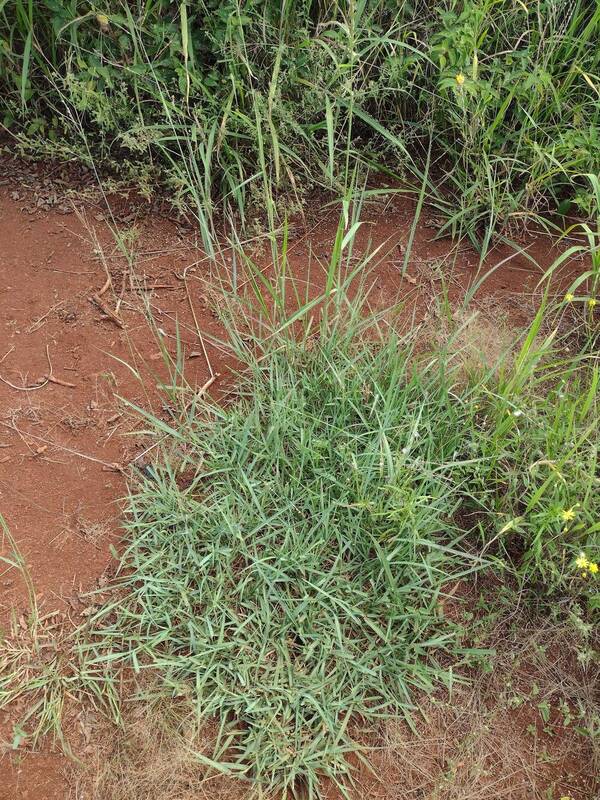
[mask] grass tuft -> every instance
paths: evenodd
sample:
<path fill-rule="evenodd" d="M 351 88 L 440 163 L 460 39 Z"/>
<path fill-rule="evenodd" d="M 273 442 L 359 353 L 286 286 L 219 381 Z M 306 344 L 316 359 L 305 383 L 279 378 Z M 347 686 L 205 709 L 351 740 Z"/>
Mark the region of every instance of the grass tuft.
<path fill-rule="evenodd" d="M 465 553 L 454 519 L 460 496 L 450 480 L 468 407 L 450 400 L 449 383 L 440 379 L 436 360 L 423 370 L 414 369 L 410 344 L 395 337 L 360 345 L 342 332 L 323 334 L 306 346 L 279 339 L 266 358 L 255 361 L 239 387 L 240 400 L 225 410 L 209 405 L 187 423 L 181 465 L 161 467 L 131 498 L 127 532 L 130 543 L 122 559 L 124 600 L 104 611 L 115 618 L 99 630 L 92 645 L 99 666 L 107 658 L 124 661 L 136 670 L 158 669 L 173 695 L 191 685 L 200 715 L 221 720 L 216 757 L 226 769 L 256 779 L 264 788 L 307 789 L 313 795 L 323 775 L 336 779 L 349 768 L 345 756 L 356 747 L 350 732 L 352 719 L 411 713 L 414 690 L 430 691 L 439 683 L 452 684 L 454 664 L 463 657 L 455 628 L 441 614 L 440 603 L 446 588 L 478 567 L 480 560 Z"/>

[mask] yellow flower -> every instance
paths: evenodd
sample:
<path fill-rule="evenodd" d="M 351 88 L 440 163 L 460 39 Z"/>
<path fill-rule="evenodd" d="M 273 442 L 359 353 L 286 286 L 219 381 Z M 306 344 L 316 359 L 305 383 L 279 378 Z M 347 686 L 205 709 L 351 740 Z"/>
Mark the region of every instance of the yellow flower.
<path fill-rule="evenodd" d="M 597 304 L 597 302 L 598 302 L 596 298 L 591 298 L 586 302 L 588 302 L 588 306 L 593 309 Z"/>
<path fill-rule="evenodd" d="M 588 569 L 589 564 L 588 560 L 583 552 L 580 552 L 579 556 L 575 561 L 577 568 L 584 570 Z"/>
<path fill-rule="evenodd" d="M 597 574 L 599 570 L 598 564 L 595 562 L 590 562 L 588 568 L 590 573 L 595 574 Z"/>
<path fill-rule="evenodd" d="M 569 509 L 563 510 L 560 512 L 560 516 L 563 521 L 566 522 L 572 521 L 575 517 L 575 511 L 573 507 Z"/>
<path fill-rule="evenodd" d="M 106 15 L 101 13 L 97 13 L 99 14 L 96 14 L 96 19 L 98 23 L 103 30 L 107 29 L 109 26 L 109 17 Z"/>
<path fill-rule="evenodd" d="M 568 302 L 572 302 L 574 299 L 574 295 L 571 293 L 567 293 L 564 298 L 565 301 Z"/>
<path fill-rule="evenodd" d="M 463 73 L 461 72 L 456 75 L 455 79 L 458 86 L 462 86 L 463 85 L 465 81 L 465 77 Z"/>

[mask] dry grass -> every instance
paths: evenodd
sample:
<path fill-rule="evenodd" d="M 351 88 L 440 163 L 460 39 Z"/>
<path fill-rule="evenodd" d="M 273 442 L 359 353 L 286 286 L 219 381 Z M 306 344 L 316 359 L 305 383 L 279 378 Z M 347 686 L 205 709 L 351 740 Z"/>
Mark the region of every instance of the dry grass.
<path fill-rule="evenodd" d="M 438 317 L 425 325 L 424 338 L 438 346 L 447 347 L 450 355 L 460 363 L 467 374 L 501 366 L 505 368 L 510 367 L 518 340 L 517 332 L 510 323 L 510 312 L 497 305 L 493 314 L 486 307 L 478 311 L 457 309 L 452 312 L 452 320 Z"/>
<path fill-rule="evenodd" d="M 365 739 L 373 748 L 369 755 L 371 769 L 358 768 L 352 798 L 368 797 L 383 800 L 492 800 L 593 800 L 600 787 L 593 777 L 600 774 L 600 748 L 582 729 L 598 729 L 600 719 L 598 654 L 593 651 L 592 631 L 573 614 L 568 622 L 533 622 L 517 614 L 510 623 L 497 625 L 481 645 L 497 650 L 489 661 L 489 671 L 474 671 L 472 683 L 422 699 L 414 733 L 404 720 L 389 720 Z M 216 731 L 214 725 L 199 723 L 187 698 L 153 698 L 150 685 L 124 705 L 123 728 L 117 729 L 81 698 L 74 704 L 69 678 L 74 672 L 68 663 L 64 624 L 51 615 L 40 621 L 33 639 L 23 619 L 4 646 L 4 658 L 20 664 L 31 685 L 46 693 L 52 713 L 59 713 L 64 700 L 69 707 L 68 742 L 84 766 L 74 766 L 71 797 L 80 800 L 231 800 L 253 794 L 249 784 L 217 774 L 206 761 L 212 753 Z M 12 708 L 13 715 L 27 713 L 31 700 L 24 695 Z M 50 722 L 33 716 L 26 728 Z M 331 798 L 338 796 L 333 790 L 324 794 Z"/>
<path fill-rule="evenodd" d="M 600 764 L 600 748 L 581 730 L 589 727 L 597 729 L 600 711 L 597 693 L 599 668 L 583 661 L 589 660 L 590 651 L 571 626 L 546 624 L 537 629 L 522 629 L 519 621 L 512 633 L 498 631 L 497 651 L 490 673 L 480 676 L 473 685 L 456 687 L 451 694 L 429 700 L 422 707 L 423 717 L 416 722 L 417 735 L 402 721 L 395 720 L 383 725 L 379 751 L 374 758 L 375 773 L 383 780 L 377 794 L 383 798 L 413 800 L 555 800 L 568 797 L 574 800 L 592 800 L 600 787 L 594 780 Z"/>
<path fill-rule="evenodd" d="M 492 634 L 496 651 L 490 662 L 490 672 L 477 672 L 471 684 L 424 699 L 414 733 L 406 722 L 397 719 L 384 722 L 379 731 L 368 736 L 370 769 L 358 767 L 351 798 L 378 798 L 382 800 L 524 800 L 592 800 L 600 787 L 593 782 L 600 763 L 600 751 L 581 729 L 598 724 L 600 710 L 597 694 L 599 669 L 579 622 L 534 624 L 519 618 L 510 625 L 502 624 Z M 132 701 L 126 712 L 123 731 L 118 732 L 92 713 L 81 727 L 86 732 L 85 769 L 76 773 L 76 800 L 223 800 L 251 796 L 250 785 L 216 774 L 201 758 L 211 755 L 215 730 L 205 724 L 199 726 L 186 700 Z M 336 799 L 339 795 L 331 786 L 324 795 Z"/>
<path fill-rule="evenodd" d="M 216 731 L 210 725 L 198 723 L 193 710 L 186 702 L 170 699 L 156 703 L 140 702 L 133 703 L 126 712 L 123 730 L 117 731 L 96 717 L 87 718 L 84 723 L 88 736 L 91 727 L 91 743 L 87 747 L 86 768 L 75 775 L 75 796 L 80 800 L 225 800 L 245 795 L 247 785 L 216 773 L 202 759 L 211 755 Z"/>

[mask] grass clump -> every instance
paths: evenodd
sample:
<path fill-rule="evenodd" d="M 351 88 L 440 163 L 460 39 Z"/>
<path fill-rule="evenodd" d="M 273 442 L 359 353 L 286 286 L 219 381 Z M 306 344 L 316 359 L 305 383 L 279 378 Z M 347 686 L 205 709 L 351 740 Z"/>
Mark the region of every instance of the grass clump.
<path fill-rule="evenodd" d="M 352 732 L 358 719 L 410 712 L 412 693 L 453 681 L 453 666 L 463 656 L 455 628 L 441 614 L 439 602 L 446 588 L 476 567 L 479 560 L 463 551 L 454 518 L 460 496 L 450 480 L 467 408 L 453 401 L 436 359 L 419 372 L 411 364 L 411 347 L 395 337 L 376 343 L 359 342 L 335 329 L 302 345 L 283 339 L 253 364 L 240 386 L 241 400 L 225 409 L 209 405 L 177 432 L 176 441 L 186 441 L 180 467 L 188 477 L 184 487 L 176 468 L 166 465 L 131 498 L 127 527 L 129 544 L 122 560 L 125 599 L 103 611 L 115 619 L 100 629 L 91 646 L 98 664 L 122 660 L 137 669 L 157 668 L 171 692 L 193 691 L 199 714 L 221 720 L 215 758 L 229 769 L 255 779 L 264 787 L 316 790 L 323 775 L 336 779 L 348 769 L 345 755 L 356 747 Z"/>
<path fill-rule="evenodd" d="M 510 363 L 468 375 L 452 343 L 433 352 L 415 348 L 415 332 L 403 338 L 363 314 L 341 284 L 323 301 L 318 331 L 297 325 L 318 307 L 313 299 L 291 316 L 273 284 L 265 278 L 265 292 L 280 302 L 272 312 L 265 302 L 257 320 L 234 321 L 230 340 L 245 365 L 233 403 L 223 406 L 196 399 L 176 429 L 154 418 L 155 431 L 172 439 L 172 449 L 130 499 L 126 549 L 121 559 L 120 596 L 93 618 L 83 654 L 87 682 L 109 689 L 124 666 L 160 675 L 162 692 L 191 699 L 199 719 L 216 721 L 218 732 L 210 766 L 255 781 L 260 788 L 320 793 L 325 776 L 343 785 L 349 773 L 348 753 L 360 750 L 359 722 L 412 713 L 415 695 L 454 682 L 456 668 L 478 654 L 454 615 L 444 613 L 445 599 L 490 556 L 526 590 L 582 600 L 593 610 L 598 598 L 596 576 L 582 577 L 575 562 L 581 548 L 598 561 L 597 491 L 597 367 L 584 356 L 567 359 L 554 331 L 542 336 L 549 312 L 543 305 Z M 333 260 L 328 285 L 336 283 Z"/>
<path fill-rule="evenodd" d="M 451 697 L 459 667 L 485 655 L 472 612 L 459 606 L 475 571 L 500 565 L 512 604 L 518 579 L 525 599 L 574 609 L 590 638 L 599 596 L 597 574 L 582 575 L 576 560 L 583 547 L 590 563 L 598 562 L 597 396 L 598 372 L 594 359 L 565 357 L 554 332 L 542 335 L 547 312 L 543 306 L 510 364 L 469 375 L 452 342 L 438 350 L 415 349 L 415 332 L 403 338 L 365 318 L 340 284 L 321 305 L 319 330 L 296 324 L 319 307 L 314 299 L 294 314 L 264 305 L 257 319 L 232 315 L 232 347 L 245 366 L 232 403 L 218 404 L 193 396 L 176 428 L 148 415 L 155 433 L 171 443 L 130 497 L 124 550 L 114 591 L 69 642 L 69 661 L 40 673 L 34 659 L 21 668 L 21 657 L 5 659 L 0 706 L 29 696 L 31 711 L 14 732 L 22 742 L 54 729 L 61 737 L 64 692 L 108 709 L 115 720 L 127 724 L 126 693 L 135 702 L 181 705 L 186 752 L 206 777 L 216 771 L 250 780 L 257 790 L 323 795 L 325 778 L 344 788 L 352 774 L 348 754 L 359 753 L 380 720 L 402 716 L 411 724 L 426 695 L 445 685 Z M 478 585 L 478 613 L 488 605 L 484 583 Z M 580 659 L 585 667 L 597 658 L 592 643 Z"/>

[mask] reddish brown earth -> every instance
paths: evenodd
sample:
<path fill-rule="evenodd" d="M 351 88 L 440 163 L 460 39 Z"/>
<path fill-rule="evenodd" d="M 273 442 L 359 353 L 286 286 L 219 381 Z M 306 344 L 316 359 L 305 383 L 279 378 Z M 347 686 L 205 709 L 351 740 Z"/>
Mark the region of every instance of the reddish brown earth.
<path fill-rule="evenodd" d="M 125 296 L 122 313 L 123 329 L 107 318 L 88 299 L 104 285 L 106 274 L 89 241 L 90 232 L 75 214 L 31 213 L 4 190 L 0 193 L 0 303 L 2 328 L 0 368 L 0 511 L 29 569 L 43 614 L 58 609 L 77 619 L 87 603 L 80 593 L 96 586 L 111 561 L 109 545 L 118 541 L 121 500 L 127 489 L 120 467 L 126 467 L 143 448 L 124 434 L 137 426 L 118 399 L 119 395 L 147 407 L 148 391 L 118 359 L 134 366 L 145 358 L 150 369 L 160 370 L 159 348 L 139 310 L 141 298 Z M 175 287 L 147 293 L 154 303 L 157 321 L 172 330 L 170 314 L 189 317 L 184 287 L 172 274 L 192 261 L 194 248 L 179 241 L 174 226 L 164 223 L 157 232 L 149 221 L 148 249 L 156 249 L 160 254 L 140 252 L 137 268 L 150 285 L 158 275 L 161 284 Z M 33 754 L 1 761 L 0 800 L 22 797 L 38 800 L 67 797 L 67 789 L 61 774 L 66 760 L 59 755 Z M 9 611 L 27 612 L 23 581 L 15 570 L 0 564 L 0 617 L 6 627 Z M 195 358 L 189 362 L 190 379 L 203 384 L 209 376 L 207 365 Z M 115 249 L 107 229 L 94 221 L 108 253 Z M 49 371 L 49 360 L 54 377 L 63 383 L 38 383 Z M 116 305 L 112 291 L 103 294 L 108 305 Z M 204 323 L 215 326 L 212 317 Z M 4 540 L 3 555 L 9 554 Z"/>
<path fill-rule="evenodd" d="M 0 510 L 30 572 L 42 613 L 57 609 L 78 622 L 87 600 L 81 594 L 97 586 L 111 566 L 110 544 L 118 544 L 122 498 L 127 490 L 124 474 L 148 442 L 128 435 L 140 425 L 121 403 L 119 396 L 162 413 L 151 372 L 160 370 L 160 350 L 142 312 L 144 298 L 150 302 L 157 325 L 171 336 L 179 319 L 186 349 L 188 381 L 202 387 L 213 372 L 221 374 L 213 388 L 228 378 L 223 353 L 208 346 L 208 360 L 189 354 L 201 351 L 182 273 L 187 266 L 187 284 L 199 327 L 204 332 L 218 332 L 213 298 L 202 281 L 210 277 L 210 267 L 197 247 L 193 233 L 164 218 L 139 216 L 133 268 L 137 283 L 129 282 L 125 260 L 116 250 L 101 206 L 85 205 L 85 216 L 67 212 L 71 206 L 39 211 L 29 191 L 14 193 L 14 185 L 0 186 L 0 302 L 2 330 L 0 368 Z M 401 277 L 403 245 L 407 242 L 413 213 L 411 203 L 399 199 L 368 208 L 356 249 L 367 248 L 370 239 L 383 246 L 374 275 L 372 302 L 383 307 L 400 299 L 417 319 L 440 320 L 434 302 L 447 288 L 450 304 L 456 304 L 477 277 L 477 256 L 467 248 L 452 252 L 448 241 L 431 242 L 435 229 L 420 225 L 406 278 Z M 535 310 L 535 288 L 541 274 L 522 256 L 516 256 L 492 274 L 475 302 L 491 326 L 481 330 L 492 339 L 500 317 L 509 328 L 523 327 Z M 0 799 L 61 800 L 69 796 L 67 759 L 57 751 L 6 753 L 0 762 Z M 294 274 L 318 287 L 338 220 L 333 212 L 312 225 L 300 226 L 291 238 L 290 263 Z M 7 565 L 0 565 L 0 617 L 8 625 L 9 612 L 26 613 L 26 598 L 19 574 Z M 89 299 L 105 285 L 106 269 L 94 248 L 93 229 L 105 254 L 105 263 L 113 278 L 113 286 L 101 296 L 105 306 L 114 310 L 120 296 L 119 326 Z M 529 252 L 546 267 L 555 257 L 548 240 L 541 238 L 528 244 Z M 510 255 L 508 250 L 490 254 L 483 271 Z M 145 389 L 126 364 L 142 369 L 147 381 Z M 5 718 L 0 738 L 10 741 L 10 730 Z M 267 249 L 256 257 L 268 267 Z M 10 552 L 4 539 L 4 556 Z"/>

